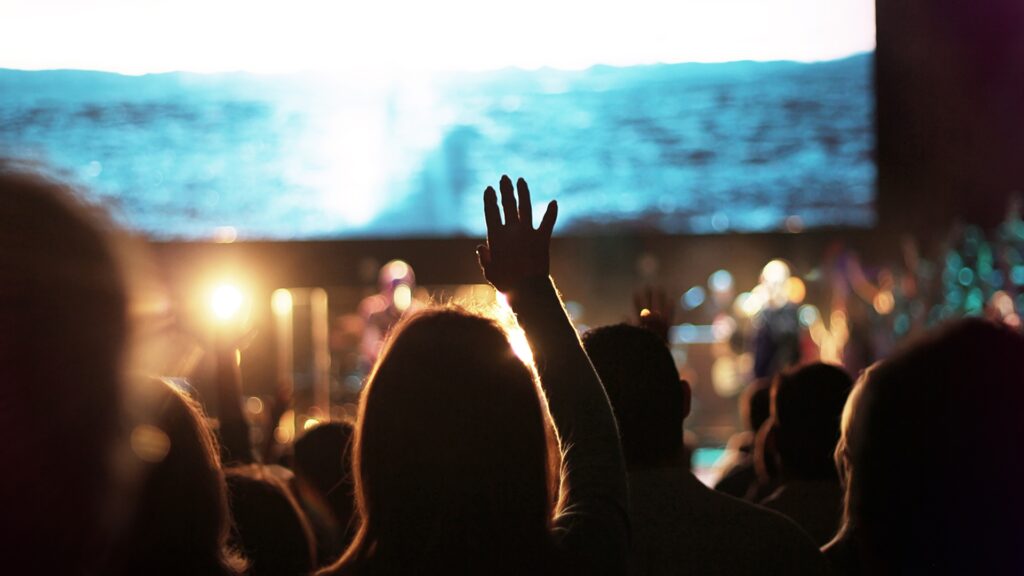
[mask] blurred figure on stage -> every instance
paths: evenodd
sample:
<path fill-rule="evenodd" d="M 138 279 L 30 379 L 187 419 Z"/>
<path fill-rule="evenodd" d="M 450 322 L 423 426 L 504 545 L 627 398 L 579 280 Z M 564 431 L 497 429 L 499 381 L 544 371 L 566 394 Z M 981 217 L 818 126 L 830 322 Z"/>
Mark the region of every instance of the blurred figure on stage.
<path fill-rule="evenodd" d="M 401 260 L 393 260 L 381 267 L 378 279 L 379 293 L 366 298 L 359 304 L 359 312 L 365 322 L 363 337 L 360 347 L 361 367 L 364 374 L 374 365 L 389 331 L 406 313 L 420 308 L 421 304 L 415 300 L 414 295 L 416 287 L 415 273 L 409 264 Z"/>
<path fill-rule="evenodd" d="M 799 362 L 801 356 L 800 327 L 797 307 L 789 298 L 788 289 L 791 272 L 789 266 L 781 260 L 771 260 L 762 270 L 759 286 L 754 290 L 755 294 L 759 292 L 764 303 L 754 320 L 756 331 L 754 346 L 754 378 L 764 378 L 769 377 Z"/>

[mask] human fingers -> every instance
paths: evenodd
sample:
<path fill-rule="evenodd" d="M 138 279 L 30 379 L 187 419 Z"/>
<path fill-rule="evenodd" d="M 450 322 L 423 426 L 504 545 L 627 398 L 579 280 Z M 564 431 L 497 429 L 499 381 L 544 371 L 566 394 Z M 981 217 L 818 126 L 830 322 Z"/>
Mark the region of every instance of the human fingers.
<path fill-rule="evenodd" d="M 489 186 L 485 189 L 484 196 L 484 208 L 485 220 L 489 237 L 492 232 L 500 228 L 502 224 L 500 213 L 498 206 L 496 193 L 493 187 Z"/>
<path fill-rule="evenodd" d="M 515 197 L 511 180 L 507 175 L 503 175 L 500 182 L 500 188 L 501 202 L 503 209 L 505 219 L 505 223 L 508 227 L 519 222 L 519 217 Z"/>
<path fill-rule="evenodd" d="M 531 195 L 526 181 L 522 178 L 518 178 L 516 186 L 519 203 L 519 216 L 520 222 L 524 222 L 529 229 L 533 229 L 533 216 Z"/>
<path fill-rule="evenodd" d="M 550 240 L 557 217 L 558 211 L 558 206 L 557 201 L 552 200 L 548 205 L 538 229 L 542 236 L 548 241 Z"/>

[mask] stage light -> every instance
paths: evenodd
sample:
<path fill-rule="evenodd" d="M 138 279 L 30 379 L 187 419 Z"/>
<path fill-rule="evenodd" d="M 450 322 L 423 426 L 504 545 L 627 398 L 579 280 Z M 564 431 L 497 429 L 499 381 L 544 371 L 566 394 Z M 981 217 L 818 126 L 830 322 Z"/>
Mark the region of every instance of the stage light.
<path fill-rule="evenodd" d="M 400 260 L 393 260 L 387 266 L 387 272 L 392 280 L 402 280 L 406 278 L 409 273 L 409 268 L 408 264 Z"/>
<path fill-rule="evenodd" d="M 393 302 L 395 309 L 401 313 L 406 311 L 410 306 L 412 302 L 412 295 L 410 287 L 406 284 L 398 284 L 393 293 Z"/>
<path fill-rule="evenodd" d="M 782 260 L 776 259 L 767 263 L 763 269 L 761 275 L 763 283 L 779 285 L 787 280 L 791 274 L 789 266 Z"/>
<path fill-rule="evenodd" d="M 789 277 L 784 284 L 784 289 L 790 302 L 798 305 L 802 303 L 806 296 L 806 287 L 803 281 L 797 277 Z"/>
<path fill-rule="evenodd" d="M 259 397 L 255 396 L 251 396 L 246 399 L 245 405 L 248 411 L 255 415 L 259 415 L 263 413 L 264 407 L 263 401 Z"/>
<path fill-rule="evenodd" d="M 974 273 L 972 269 L 965 267 L 958 272 L 957 279 L 960 284 L 966 287 L 972 285 L 974 278 Z"/>
<path fill-rule="evenodd" d="M 720 269 L 713 273 L 709 276 L 708 285 L 713 292 L 727 292 L 733 289 L 734 283 L 732 275 L 726 270 Z"/>
<path fill-rule="evenodd" d="M 700 306 L 704 303 L 706 295 L 704 289 L 699 286 L 694 286 L 685 292 L 682 298 L 682 304 L 685 309 L 690 310 L 694 309 Z M 711 278 L 715 278 L 713 274 Z M 712 280 L 711 284 L 715 284 Z"/>
<path fill-rule="evenodd" d="M 877 313 L 881 315 L 886 315 L 892 312 L 894 308 L 895 302 L 893 292 L 885 290 L 887 291 L 881 291 L 876 294 L 873 300 L 873 306 Z"/>
<path fill-rule="evenodd" d="M 798 313 L 800 323 L 805 327 L 809 328 L 815 324 L 819 320 L 820 316 L 819 310 L 813 305 L 807 304 L 800 307 Z"/>
<path fill-rule="evenodd" d="M 245 299 L 243 294 L 237 286 L 225 283 L 215 287 L 210 296 L 210 307 L 214 317 L 221 321 L 227 321 L 233 319 L 238 314 L 241 309 Z"/>
<path fill-rule="evenodd" d="M 274 291 L 271 302 L 272 309 L 275 315 L 280 317 L 288 314 L 292 311 L 293 301 L 292 296 L 289 290 L 285 289 L 279 289 Z"/>

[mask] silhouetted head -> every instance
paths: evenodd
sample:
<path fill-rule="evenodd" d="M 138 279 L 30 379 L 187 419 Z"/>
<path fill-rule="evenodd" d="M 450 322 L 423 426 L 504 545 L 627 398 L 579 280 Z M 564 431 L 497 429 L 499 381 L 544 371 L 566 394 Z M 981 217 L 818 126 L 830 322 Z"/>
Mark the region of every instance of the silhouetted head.
<path fill-rule="evenodd" d="M 95 564 L 107 544 L 104 493 L 110 490 L 112 449 L 120 423 L 122 362 L 127 338 L 126 290 L 104 217 L 80 201 L 68 186 L 46 179 L 0 159 L 0 439 L 0 461 L 11 467 L 0 483 L 0 490 L 8 503 L 0 515 L 0 526 L 12 554 L 53 561 L 49 569 L 62 573 L 61 565 L 83 569 Z"/>
<path fill-rule="evenodd" d="M 847 481 L 846 518 L 843 533 L 855 533 L 865 553 L 864 565 L 871 574 L 939 573 L 944 574 L 989 573 L 1024 574 L 1024 460 L 1024 417 L 1024 336 L 1005 326 L 974 319 L 957 322 L 932 334 L 873 367 L 859 380 L 843 415 L 843 438 L 836 452 Z"/>
<path fill-rule="evenodd" d="M 160 380 L 146 380 L 138 384 L 139 402 L 149 406 L 151 415 L 147 422 L 138 424 L 131 430 L 131 451 L 142 464 L 138 495 L 132 522 L 114 556 L 119 572 L 125 574 L 200 574 L 220 575 L 240 573 L 246 564 L 227 546 L 231 524 L 224 475 L 220 467 L 218 446 L 198 404 L 172 385 Z"/>
<path fill-rule="evenodd" d="M 379 572 L 522 573 L 546 562 L 553 503 L 552 475 L 547 448 L 546 416 L 532 372 L 515 354 L 504 331 L 493 321 L 452 307 L 416 312 L 395 327 L 365 387 L 361 401 L 353 454 L 356 494 L 362 522 L 358 536 L 334 570 Z"/>
<path fill-rule="evenodd" d="M 744 391 L 740 399 L 740 405 L 741 419 L 750 432 L 757 433 L 770 417 L 771 413 L 771 379 L 762 378 L 754 380 Z"/>
<path fill-rule="evenodd" d="M 354 536 L 355 518 L 354 486 L 351 465 L 351 446 L 354 429 L 350 422 L 330 422 L 318 425 L 304 433 L 294 445 L 294 466 L 297 493 L 320 537 L 318 544 L 319 559 L 325 563 L 337 558 Z"/>
<path fill-rule="evenodd" d="M 294 444 L 294 470 L 297 477 L 324 495 L 331 493 L 344 482 L 351 486 L 351 465 L 350 450 L 354 426 L 348 422 L 331 422 L 318 425 L 307 431 Z"/>
<path fill-rule="evenodd" d="M 783 472 L 787 477 L 809 480 L 834 479 L 836 475 L 833 454 L 840 435 L 840 421 L 846 401 L 852 387 L 852 379 L 839 367 L 822 363 L 815 363 L 777 375 L 772 386 L 771 401 L 771 414 L 775 447 Z"/>
<path fill-rule="evenodd" d="M 678 462 L 683 446 L 683 420 L 689 413 L 690 396 L 688 384 L 680 381 L 679 374 L 671 354 L 663 341 L 651 331 L 626 324 L 618 324 L 588 331 L 581 340 L 605 388 L 617 419 L 626 461 L 631 468 L 658 466 Z"/>
<path fill-rule="evenodd" d="M 234 522 L 231 542 L 241 550 L 250 562 L 249 576 L 306 576 L 314 569 L 315 550 L 312 531 L 297 503 L 283 482 L 260 466 L 230 467 L 226 472 L 230 506 Z"/>

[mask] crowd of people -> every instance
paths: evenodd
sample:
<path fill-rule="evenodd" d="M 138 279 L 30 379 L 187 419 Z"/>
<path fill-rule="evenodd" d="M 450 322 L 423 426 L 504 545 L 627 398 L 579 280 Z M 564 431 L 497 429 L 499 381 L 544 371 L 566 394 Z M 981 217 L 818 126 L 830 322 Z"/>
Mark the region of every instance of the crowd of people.
<path fill-rule="evenodd" d="M 322 423 L 295 441 L 288 466 L 269 462 L 262 447 L 252 445 L 241 404 L 234 343 L 219 344 L 220 422 L 215 431 L 186 386 L 148 374 L 138 340 L 145 338 L 124 238 L 70 187 L 11 162 L 0 165 L 0 460 L 9 464 L 0 481 L 5 573 L 78 574 L 342 575 L 393 574 L 1024 574 L 1024 417 L 1024 336 L 1005 324 L 982 319 L 953 320 L 897 350 L 854 380 L 839 367 L 820 363 L 791 367 L 750 384 L 742 402 L 747 430 L 737 441 L 738 455 L 714 491 L 690 473 L 682 434 L 691 396 L 654 318 L 576 333 L 549 269 L 549 248 L 559 206 L 549 204 L 536 227 L 528 183 L 503 177 L 482 199 L 488 239 L 476 252 L 485 279 L 506 297 L 532 348 L 532 363 L 515 354 L 504 326 L 480 311 L 452 304 L 425 306 L 403 315 L 390 329 L 362 390 L 356 421 Z"/>

